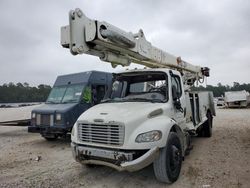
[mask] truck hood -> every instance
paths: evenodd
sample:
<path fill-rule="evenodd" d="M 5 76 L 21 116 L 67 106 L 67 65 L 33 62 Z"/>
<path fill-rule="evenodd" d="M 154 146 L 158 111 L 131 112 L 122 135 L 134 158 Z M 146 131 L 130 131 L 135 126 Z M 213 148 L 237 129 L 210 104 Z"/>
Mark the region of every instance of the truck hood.
<path fill-rule="evenodd" d="M 56 112 L 63 113 L 64 113 L 68 111 L 78 105 L 78 103 L 68 103 L 64 104 L 44 104 L 40 106 L 39 107 L 32 110 L 32 112 L 39 113 L 44 114 L 42 113 L 51 114 Z"/>
<path fill-rule="evenodd" d="M 140 119 L 145 120 L 149 113 L 162 107 L 163 107 L 164 103 L 160 103 L 140 102 L 123 102 L 121 103 L 105 103 L 97 105 L 91 108 L 86 111 L 80 116 L 78 120 L 81 121 L 92 122 L 102 122 L 106 123 L 113 122 L 120 122 L 125 123 L 125 124 L 135 120 L 139 120 Z"/>

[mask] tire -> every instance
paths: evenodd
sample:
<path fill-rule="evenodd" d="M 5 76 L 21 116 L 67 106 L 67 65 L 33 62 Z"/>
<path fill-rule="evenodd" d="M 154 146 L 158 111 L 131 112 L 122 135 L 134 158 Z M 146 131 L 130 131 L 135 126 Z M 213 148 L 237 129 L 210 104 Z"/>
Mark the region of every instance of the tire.
<path fill-rule="evenodd" d="M 204 123 L 199 131 L 197 132 L 199 137 L 211 137 L 212 135 L 212 124 L 213 118 L 210 112 L 208 112 L 207 115 L 207 119 Z"/>
<path fill-rule="evenodd" d="M 95 168 L 99 165 L 91 164 L 83 164 L 84 167 L 92 169 L 90 168 Z"/>
<path fill-rule="evenodd" d="M 167 143 L 165 147 L 160 150 L 160 152 L 159 157 L 155 160 L 153 164 L 154 172 L 155 176 L 158 181 L 170 184 L 174 182 L 178 179 L 180 173 L 182 162 L 182 149 L 180 140 L 178 136 L 175 132 L 170 132 L 169 134 Z"/>
<path fill-rule="evenodd" d="M 42 136 L 48 141 L 53 141 L 57 140 L 58 136 L 56 135 L 51 136 L 53 137 L 49 136 L 51 137 L 46 136 Z"/>
<path fill-rule="evenodd" d="M 213 119 L 211 113 L 208 112 L 207 114 L 207 118 L 208 118 L 204 125 L 203 129 L 204 133 L 204 137 L 211 137 L 212 135 L 212 123 Z"/>

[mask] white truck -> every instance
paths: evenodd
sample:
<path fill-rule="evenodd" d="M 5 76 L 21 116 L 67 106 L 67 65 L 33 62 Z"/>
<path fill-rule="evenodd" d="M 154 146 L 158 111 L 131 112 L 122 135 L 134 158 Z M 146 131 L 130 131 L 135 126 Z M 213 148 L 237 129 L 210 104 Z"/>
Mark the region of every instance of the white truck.
<path fill-rule="evenodd" d="M 87 18 L 79 8 L 69 12 L 69 25 L 61 28 L 61 42 L 62 46 L 69 49 L 73 55 L 82 54 L 88 54 L 97 56 L 102 60 L 111 63 L 114 68 L 118 65 L 129 66 L 131 62 L 150 67 L 143 69 L 137 69 L 113 74 L 113 87 L 107 93 L 108 99 L 84 112 L 79 118 L 72 129 L 71 142 L 73 155 L 76 161 L 86 165 L 104 165 L 120 170 L 135 171 L 143 168 L 153 163 L 154 172 L 157 179 L 162 182 L 171 183 L 177 180 L 179 176 L 183 159 L 190 149 L 190 140 L 191 136 L 202 135 L 200 136 L 211 137 L 212 133 L 212 122 L 215 112 L 213 100 L 213 96 L 211 92 L 192 92 L 189 88 L 197 81 L 209 75 L 209 69 L 206 67 L 195 66 L 184 61 L 179 57 L 175 57 L 153 46 L 146 39 L 142 30 L 135 34 L 124 31 L 110 24 Z"/>
<path fill-rule="evenodd" d="M 249 100 L 249 96 L 250 96 L 248 92 L 244 90 L 240 91 L 235 91 L 225 92 L 225 98 L 224 98 L 226 106 L 229 108 L 238 107 L 247 107 L 250 102 Z"/>

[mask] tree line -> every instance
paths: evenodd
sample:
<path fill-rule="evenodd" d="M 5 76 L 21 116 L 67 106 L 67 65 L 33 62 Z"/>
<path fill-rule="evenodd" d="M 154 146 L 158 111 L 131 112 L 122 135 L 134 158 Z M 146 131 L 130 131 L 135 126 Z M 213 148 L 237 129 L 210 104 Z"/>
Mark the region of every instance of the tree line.
<path fill-rule="evenodd" d="M 207 85 L 206 87 L 202 86 L 201 85 L 197 87 L 193 87 L 192 90 L 199 91 L 212 91 L 214 95 L 214 97 L 219 97 L 224 96 L 224 93 L 228 91 L 238 91 L 245 90 L 249 92 L 250 92 L 250 83 L 248 84 L 244 84 L 246 83 L 241 84 L 237 82 L 233 82 L 233 86 L 225 85 L 220 84 L 222 83 L 218 83 L 217 86 Z"/>
<path fill-rule="evenodd" d="M 15 84 L 11 82 L 7 84 L 0 85 L 0 103 L 7 103 L 28 102 L 45 102 L 51 90 L 51 86 L 47 85 L 41 84 L 36 87 L 29 86 L 29 84 L 25 82 L 26 83 L 19 83 Z M 250 92 L 250 84 L 241 84 L 237 82 L 233 82 L 233 86 L 225 85 L 223 85 L 220 83 L 217 84 L 217 86 L 208 85 L 205 87 L 203 86 L 193 87 L 192 90 L 211 91 L 212 91 L 215 97 L 219 97 L 224 95 L 224 92 L 229 91 L 234 91 L 245 90 L 249 92 Z"/>
<path fill-rule="evenodd" d="M 42 102 L 46 101 L 51 89 L 51 86 L 47 85 L 41 84 L 36 87 L 29 86 L 29 84 L 25 82 L 26 83 L 19 83 L 15 84 L 11 82 L 10 83 L 1 85 L 0 88 L 0 103 L 9 103 L 28 102 Z"/>

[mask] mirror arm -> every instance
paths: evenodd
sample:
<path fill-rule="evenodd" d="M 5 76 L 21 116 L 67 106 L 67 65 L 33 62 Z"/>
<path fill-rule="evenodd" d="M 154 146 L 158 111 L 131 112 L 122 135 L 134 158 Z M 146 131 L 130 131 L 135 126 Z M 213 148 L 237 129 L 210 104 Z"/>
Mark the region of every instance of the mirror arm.
<path fill-rule="evenodd" d="M 182 114 L 184 111 L 184 110 L 181 105 L 179 98 L 175 101 L 174 100 L 174 104 L 177 110 L 179 110 Z"/>

